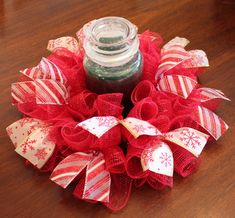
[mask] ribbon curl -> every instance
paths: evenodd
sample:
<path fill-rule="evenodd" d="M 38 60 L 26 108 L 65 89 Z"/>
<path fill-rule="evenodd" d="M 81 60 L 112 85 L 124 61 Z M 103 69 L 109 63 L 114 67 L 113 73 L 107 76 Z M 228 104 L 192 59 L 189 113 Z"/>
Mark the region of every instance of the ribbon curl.
<path fill-rule="evenodd" d="M 17 83 L 13 83 L 11 87 L 11 94 L 13 98 L 13 102 L 14 104 L 18 103 L 22 103 L 35 102 L 38 104 L 50 104 L 59 105 L 68 104 L 69 94 L 67 83 L 67 80 L 63 73 L 58 66 L 46 58 L 42 58 L 40 62 L 37 67 L 28 68 L 20 72 L 24 76 L 26 81 L 19 82 Z"/>
<path fill-rule="evenodd" d="M 109 198 L 111 181 L 111 177 L 109 172 L 105 168 L 105 161 L 104 156 L 101 152 L 85 153 L 81 152 L 77 152 L 67 157 L 59 163 L 51 174 L 50 179 L 63 188 L 66 188 L 75 178 L 78 175 L 86 168 L 85 183 L 83 190 L 82 198 L 97 201 L 105 202 L 109 202 Z"/>
<path fill-rule="evenodd" d="M 11 140 L 15 147 L 15 151 L 20 155 L 26 159 L 39 169 L 43 167 L 52 155 L 55 148 L 55 144 L 48 139 L 48 134 L 51 128 L 43 122 L 37 119 L 31 118 L 24 118 L 17 121 L 12 124 L 6 128 L 8 134 Z"/>

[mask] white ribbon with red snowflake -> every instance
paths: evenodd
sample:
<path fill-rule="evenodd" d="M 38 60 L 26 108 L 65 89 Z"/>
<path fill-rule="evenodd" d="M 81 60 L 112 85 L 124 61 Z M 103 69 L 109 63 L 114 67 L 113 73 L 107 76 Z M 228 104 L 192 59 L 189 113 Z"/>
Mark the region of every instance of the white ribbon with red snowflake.
<path fill-rule="evenodd" d="M 161 136 L 162 140 L 171 142 L 176 144 L 182 147 L 190 152 L 197 157 L 199 156 L 208 140 L 209 136 L 201 132 L 191 128 L 186 127 L 177 129 L 172 131 L 165 134 L 162 134 L 157 128 L 146 121 L 141 120 L 131 117 L 125 118 L 127 119 L 120 120 L 112 116 L 103 116 L 99 117 L 94 117 L 86 120 L 76 125 L 88 131 L 99 138 L 108 131 L 112 128 L 119 124 L 123 125 L 135 138 L 137 138 L 142 135 L 155 136 Z M 141 162 L 143 171 L 150 170 L 150 171 L 169 176 L 173 176 L 173 158 L 172 153 L 168 145 L 165 142 L 161 141 L 150 146 L 146 144 L 146 147 L 143 151 L 141 157 Z"/>
<path fill-rule="evenodd" d="M 38 168 L 42 168 L 51 156 L 55 148 L 55 144 L 51 141 L 47 139 L 48 134 L 51 129 L 45 123 L 37 119 L 31 118 L 24 118 L 17 121 L 6 128 L 8 134 L 15 147 L 15 151 L 34 165 Z"/>

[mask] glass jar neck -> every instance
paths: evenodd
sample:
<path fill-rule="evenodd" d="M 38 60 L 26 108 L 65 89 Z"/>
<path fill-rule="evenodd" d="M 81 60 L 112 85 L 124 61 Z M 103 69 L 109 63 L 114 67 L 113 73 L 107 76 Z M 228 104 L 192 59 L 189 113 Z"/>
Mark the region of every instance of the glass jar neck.
<path fill-rule="evenodd" d="M 84 43 L 84 47 L 87 57 L 98 64 L 103 66 L 110 67 L 114 67 L 123 65 L 131 60 L 131 59 L 137 52 L 139 48 L 139 40 L 137 34 L 137 27 L 129 21 L 123 18 L 119 17 L 106 17 L 93 21 L 84 27 L 85 38 Z"/>

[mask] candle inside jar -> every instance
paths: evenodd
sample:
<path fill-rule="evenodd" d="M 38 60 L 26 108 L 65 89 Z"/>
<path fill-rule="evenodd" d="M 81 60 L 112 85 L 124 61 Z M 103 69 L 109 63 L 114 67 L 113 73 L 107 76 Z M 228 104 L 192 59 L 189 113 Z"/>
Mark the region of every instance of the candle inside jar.
<path fill-rule="evenodd" d="M 84 46 L 86 54 L 84 60 L 84 66 L 86 73 L 87 86 L 92 91 L 99 93 L 106 93 L 119 92 L 124 93 L 125 96 L 129 96 L 131 92 L 139 81 L 140 81 L 142 73 L 142 56 L 139 50 L 139 41 L 137 35 L 137 28 L 124 18 L 114 17 L 108 17 L 106 18 L 102 18 L 93 22 L 85 31 L 86 35 Z"/>

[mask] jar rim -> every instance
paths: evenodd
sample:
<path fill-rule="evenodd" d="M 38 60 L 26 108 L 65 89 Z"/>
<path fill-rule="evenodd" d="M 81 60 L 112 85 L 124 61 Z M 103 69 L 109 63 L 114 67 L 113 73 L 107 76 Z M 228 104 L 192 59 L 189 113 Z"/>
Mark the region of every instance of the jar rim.
<path fill-rule="evenodd" d="M 112 16 L 107 16 L 109 17 L 105 17 L 97 19 L 91 22 L 91 23 L 85 30 L 85 36 L 89 41 L 93 43 L 97 46 L 102 47 L 119 46 L 123 44 L 130 44 L 133 39 L 137 36 L 137 32 L 138 30 L 137 26 L 132 23 L 128 20 L 122 17 Z M 126 31 L 125 36 L 120 40 L 116 42 L 108 43 L 101 42 L 97 37 L 95 32 L 99 25 L 104 25 L 106 22 L 106 24 L 109 22 L 114 22 L 118 23 L 124 27 Z"/>

